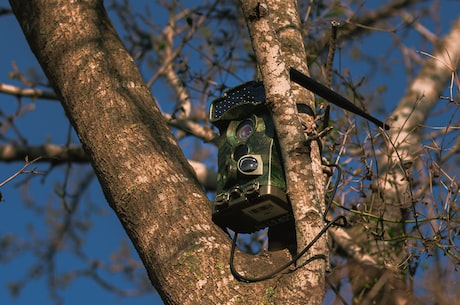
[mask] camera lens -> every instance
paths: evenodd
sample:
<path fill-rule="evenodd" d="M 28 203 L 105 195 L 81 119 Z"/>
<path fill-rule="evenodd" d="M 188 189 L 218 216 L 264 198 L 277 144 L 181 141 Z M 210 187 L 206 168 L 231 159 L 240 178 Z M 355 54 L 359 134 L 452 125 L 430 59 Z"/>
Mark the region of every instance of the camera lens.
<path fill-rule="evenodd" d="M 258 167 L 258 163 L 257 159 L 251 156 L 247 156 L 249 157 L 244 157 L 240 159 L 238 163 L 238 167 L 242 172 L 247 173 L 255 171 Z"/>
<path fill-rule="evenodd" d="M 254 128 L 252 120 L 248 119 L 245 119 L 247 120 L 242 121 L 238 126 L 235 133 L 237 139 L 241 141 L 244 141 L 248 139 L 252 134 L 254 130 Z"/>

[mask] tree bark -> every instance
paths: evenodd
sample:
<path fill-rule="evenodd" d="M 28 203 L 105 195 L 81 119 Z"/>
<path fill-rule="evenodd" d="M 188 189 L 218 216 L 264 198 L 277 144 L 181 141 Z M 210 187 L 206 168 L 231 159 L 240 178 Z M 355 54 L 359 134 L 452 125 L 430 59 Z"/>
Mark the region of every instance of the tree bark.
<path fill-rule="evenodd" d="M 291 83 L 288 71 L 290 67 L 295 67 L 308 73 L 302 37 L 300 33 L 300 22 L 298 14 L 296 1 L 274 0 L 264 1 L 248 0 L 242 0 L 241 4 L 246 19 L 254 50 L 265 87 L 268 105 L 272 113 L 276 131 L 279 139 L 286 175 L 288 194 L 293 210 L 296 225 L 297 253 L 314 239 L 324 226 L 322 215 L 324 208 L 324 180 L 321 168 L 321 159 L 318 146 L 307 140 L 302 120 L 297 110 L 296 102 L 306 103 L 314 110 L 314 101 L 311 94 L 297 87 L 295 93 L 291 89 Z M 296 290 L 298 295 L 302 295 L 304 302 L 310 304 L 321 304 L 324 296 L 324 280 L 328 251 L 326 245 L 326 237 L 322 235 L 305 257 L 321 256 L 324 258 L 310 262 L 307 267 L 299 269 L 294 273 L 289 284 L 285 289 Z M 299 264 L 306 260 L 302 259 Z"/>
<path fill-rule="evenodd" d="M 225 233 L 212 223 L 209 203 L 192 169 L 183 155 L 136 67 L 117 35 L 100 0 L 75 1 L 57 0 L 10 0 L 11 5 L 31 48 L 56 92 L 73 126 L 94 169 L 107 200 L 119 219 L 141 258 L 151 281 L 166 304 L 257 304 L 275 302 L 279 304 L 321 304 L 322 292 L 316 294 L 315 289 L 323 289 L 324 261 L 317 261 L 307 267 L 263 282 L 247 284 L 236 281 L 227 268 L 231 241 Z M 254 256 L 237 252 L 237 268 L 249 276 L 257 276 L 281 264 L 276 253 Z M 302 167 L 309 154 L 303 154 L 305 147 L 297 141 L 303 138 L 298 121 L 291 129 L 296 136 L 287 142 L 297 146 L 287 153 L 293 160 L 288 166 L 289 171 L 299 171 L 301 175 L 290 174 L 290 181 L 300 182 L 313 172 Z M 307 197 L 294 197 L 298 206 L 313 197 L 314 206 L 300 213 L 299 223 L 316 230 L 319 217 L 319 195 L 311 189 Z M 288 92 L 287 69 L 280 69 L 285 85 L 282 90 Z M 310 275 L 314 276 L 311 282 L 305 283 Z M 290 190 L 296 195 L 296 189 L 291 185 Z M 291 126 L 282 121 L 278 125 Z M 295 148 L 302 149 L 299 155 Z"/>

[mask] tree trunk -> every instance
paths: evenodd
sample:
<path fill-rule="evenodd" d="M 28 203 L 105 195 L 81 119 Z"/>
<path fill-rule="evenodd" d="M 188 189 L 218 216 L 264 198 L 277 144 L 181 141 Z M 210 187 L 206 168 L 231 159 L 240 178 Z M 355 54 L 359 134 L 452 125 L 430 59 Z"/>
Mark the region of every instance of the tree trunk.
<path fill-rule="evenodd" d="M 321 168 L 321 159 L 318 147 L 315 142 L 308 142 L 306 138 L 302 120 L 297 111 L 296 102 L 308 104 L 314 110 L 314 99 L 310 93 L 298 88 L 294 93 L 291 89 L 291 83 L 288 71 L 291 66 L 308 73 L 305 51 L 303 40 L 300 30 L 300 22 L 297 10 L 297 1 L 276 0 L 262 1 L 245 1 L 241 1 L 256 57 L 265 87 L 268 104 L 272 113 L 279 141 L 286 174 L 288 193 L 295 217 L 297 240 L 297 252 L 301 251 L 308 243 L 314 239 L 324 226 L 322 214 L 324 210 L 324 179 Z M 303 295 L 304 301 L 308 300 L 307 304 L 322 304 L 324 293 L 324 278 L 328 251 L 326 245 L 326 236 L 322 236 L 310 251 L 306 257 L 320 256 L 324 258 L 310 262 L 305 270 L 297 272 L 292 277 L 288 289 L 295 289 L 299 295 Z M 315 131 L 310 119 L 310 132 Z M 302 259 L 299 264 L 306 260 Z"/>
<path fill-rule="evenodd" d="M 323 292 L 324 260 L 318 260 L 307 267 L 263 282 L 247 284 L 235 281 L 229 270 L 228 263 L 231 241 L 225 233 L 212 223 L 209 202 L 153 99 L 133 61 L 121 43 L 105 11 L 102 0 L 73 1 L 59 0 L 11 0 L 11 5 L 31 48 L 56 92 L 94 168 L 106 198 L 123 225 L 144 264 L 150 279 L 166 304 L 267 304 L 271 302 L 279 304 L 321 304 Z M 291 126 L 292 115 L 287 116 L 294 106 L 293 99 L 289 95 L 275 96 L 273 82 L 267 78 L 268 89 L 280 134 L 287 137 L 285 144 L 290 196 L 294 201 L 300 245 L 310 240 L 321 224 L 322 185 L 308 184 L 298 188 L 313 175 L 308 146 L 304 146 L 300 123 Z M 250 276 L 260 275 L 280 264 L 277 253 L 255 256 L 237 252 L 237 268 Z M 286 67 L 277 71 L 286 86 L 281 88 L 284 94 L 290 91 Z M 325 253 L 323 239 L 314 253 Z M 279 101 L 287 97 L 287 108 L 279 106 Z M 303 207 L 305 202 L 312 202 L 312 207 Z M 307 192 L 301 193 L 307 186 Z M 294 145 L 290 150 L 287 145 Z"/>

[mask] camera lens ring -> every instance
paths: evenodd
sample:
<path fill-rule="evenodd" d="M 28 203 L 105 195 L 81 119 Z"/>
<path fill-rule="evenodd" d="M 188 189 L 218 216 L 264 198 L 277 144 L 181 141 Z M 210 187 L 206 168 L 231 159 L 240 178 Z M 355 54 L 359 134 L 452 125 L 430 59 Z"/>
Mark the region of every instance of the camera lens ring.
<path fill-rule="evenodd" d="M 243 173 L 250 173 L 256 171 L 259 167 L 259 163 L 257 159 L 255 157 L 248 155 L 249 156 L 245 156 L 239 159 L 238 164 L 238 169 Z"/>
<path fill-rule="evenodd" d="M 239 123 L 235 131 L 235 136 L 238 141 L 243 142 L 247 140 L 254 132 L 254 124 L 253 120 L 249 119 L 245 119 Z"/>

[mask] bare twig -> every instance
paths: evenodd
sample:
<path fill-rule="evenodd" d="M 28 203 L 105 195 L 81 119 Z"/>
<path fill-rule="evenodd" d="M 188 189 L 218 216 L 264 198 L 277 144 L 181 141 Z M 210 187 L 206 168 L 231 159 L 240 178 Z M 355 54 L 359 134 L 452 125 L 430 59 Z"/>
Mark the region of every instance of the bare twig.
<path fill-rule="evenodd" d="M 35 174 L 39 173 L 34 170 L 30 171 L 26 171 L 27 167 L 28 167 L 32 164 L 41 159 L 41 157 L 38 157 L 34 159 L 31 161 L 29 161 L 27 156 L 26 155 L 25 162 L 26 162 L 24 166 L 19 170 L 8 178 L 6 179 L 2 182 L 0 182 L 0 187 L 4 187 L 3 186 L 11 181 L 21 174 L 27 173 L 31 173 Z"/>

